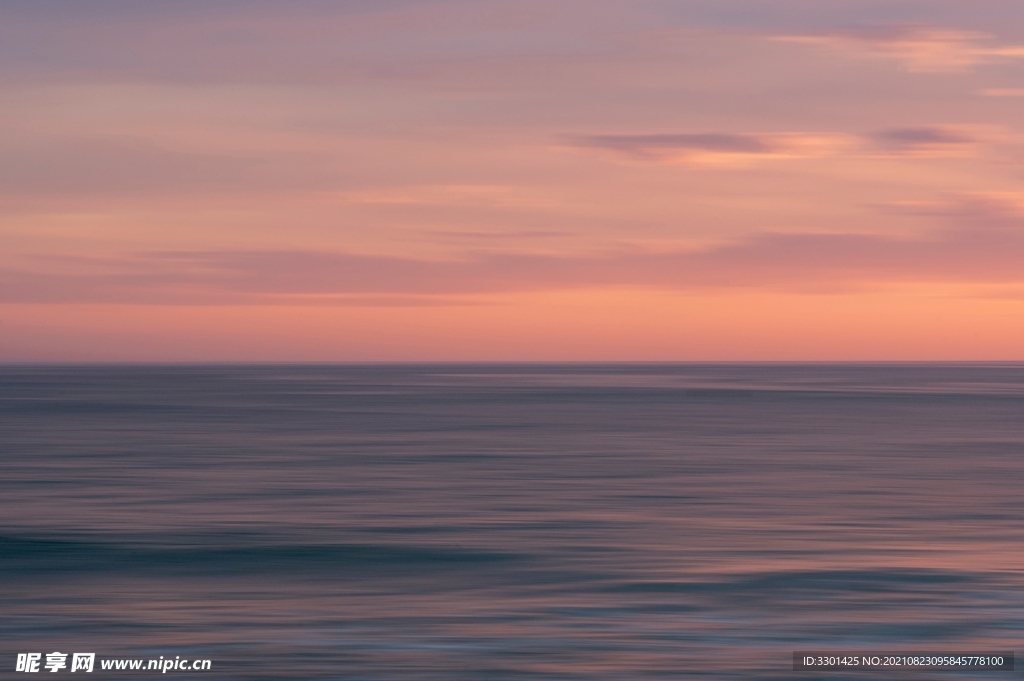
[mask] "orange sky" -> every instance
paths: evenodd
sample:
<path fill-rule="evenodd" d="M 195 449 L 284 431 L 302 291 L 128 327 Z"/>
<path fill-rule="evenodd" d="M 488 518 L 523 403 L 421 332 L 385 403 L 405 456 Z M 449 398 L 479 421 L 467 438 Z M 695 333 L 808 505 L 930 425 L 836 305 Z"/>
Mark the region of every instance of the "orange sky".
<path fill-rule="evenodd" d="M 754 0 L 604 2 L 460 0 L 135 3 L 124 0 L 83 0 L 72 7 L 47 0 L 7 0 L 0 10 L 0 361 L 753 360 L 1023 360 L 1024 340 L 1024 7 L 1019 2 Z"/>

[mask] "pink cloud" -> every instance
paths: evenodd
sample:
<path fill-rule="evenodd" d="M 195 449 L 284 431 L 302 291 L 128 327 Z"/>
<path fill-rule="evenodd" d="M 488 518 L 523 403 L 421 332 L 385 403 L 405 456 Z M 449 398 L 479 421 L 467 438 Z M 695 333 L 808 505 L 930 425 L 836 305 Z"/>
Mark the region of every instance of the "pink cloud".
<path fill-rule="evenodd" d="M 591 287 L 646 287 L 668 289 L 743 287 L 810 290 L 819 287 L 850 286 L 889 281 L 925 281 L 1011 283 L 1024 281 L 1024 221 L 1013 207 L 993 197 L 973 197 L 951 204 L 941 213 L 945 226 L 917 238 L 898 238 L 876 234 L 763 232 L 742 240 L 705 249 L 663 252 L 625 251 L 569 255 L 478 251 L 445 261 L 381 255 L 304 251 L 247 251 L 243 250 L 152 252 L 95 260 L 80 258 L 40 258 L 19 268 L 0 271 L 2 302 L 290 303 L 303 301 L 348 304 L 355 300 L 372 303 L 372 296 L 383 296 L 393 304 L 431 304 L 430 296 L 450 297 L 504 292 Z"/>
<path fill-rule="evenodd" d="M 574 146 L 615 152 L 623 157 L 638 161 L 665 162 L 673 161 L 703 165 L 732 161 L 806 158 L 843 153 L 847 155 L 876 154 L 880 151 L 887 155 L 963 155 L 986 141 L 997 141 L 999 136 L 989 131 L 987 135 L 975 127 L 943 125 L 919 125 L 888 128 L 867 134 L 855 135 L 840 133 L 736 133 L 714 132 L 685 133 L 583 135 L 570 138 Z"/>
<path fill-rule="evenodd" d="M 1024 45 L 1000 45 L 995 43 L 991 35 L 975 31 L 919 26 L 883 25 L 856 29 L 826 32 L 814 34 L 775 36 L 776 40 L 829 47 L 864 57 L 887 59 L 899 62 L 910 72 L 959 72 L 971 70 L 980 65 L 1024 58 Z"/>
<path fill-rule="evenodd" d="M 940 126 L 922 126 L 918 127 L 893 128 L 879 131 L 872 136 L 875 141 L 882 146 L 891 149 L 900 150 L 949 145 L 960 145 L 974 143 L 976 140 L 963 132 Z"/>
<path fill-rule="evenodd" d="M 677 162 L 695 165 L 735 165 L 759 160 L 804 158 L 829 155 L 849 145 L 851 136 L 835 133 L 778 132 L 774 133 L 733 132 L 697 132 L 690 133 L 622 134 L 582 135 L 568 138 L 573 146 L 610 151 L 635 160 L 662 162 Z"/>

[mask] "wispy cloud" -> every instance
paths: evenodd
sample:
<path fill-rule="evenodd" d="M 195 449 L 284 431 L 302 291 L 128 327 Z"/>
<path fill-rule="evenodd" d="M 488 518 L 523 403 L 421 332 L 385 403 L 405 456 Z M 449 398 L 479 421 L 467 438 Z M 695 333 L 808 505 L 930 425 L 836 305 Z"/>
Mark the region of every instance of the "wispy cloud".
<path fill-rule="evenodd" d="M 470 206 L 500 208 L 553 208 L 563 205 L 551 196 L 535 190 L 529 191 L 517 186 L 471 184 L 420 185 L 338 192 L 332 195 L 345 204 L 394 205 Z"/>
<path fill-rule="evenodd" d="M 717 166 L 734 166 L 769 160 L 825 157 L 840 154 L 878 156 L 961 156 L 973 153 L 980 144 L 1001 139 L 999 133 L 976 126 L 940 125 L 921 125 L 889 128 L 862 134 L 852 134 L 836 132 L 802 133 L 737 133 L 711 132 L 668 134 L 626 134 L 586 135 L 570 138 L 574 146 L 612 152 L 622 158 L 645 162 Z"/>
<path fill-rule="evenodd" d="M 996 43 L 994 37 L 985 33 L 952 29 L 915 26 L 876 26 L 814 34 L 774 36 L 776 40 L 835 48 L 863 57 L 887 59 L 899 62 L 910 72 L 958 72 L 967 71 L 984 64 L 1024 58 L 1024 45 L 1001 45 Z"/>
<path fill-rule="evenodd" d="M 888 153 L 904 155 L 958 155 L 967 151 L 971 145 L 982 141 L 961 128 L 946 126 L 917 126 L 885 129 L 876 132 L 868 136 L 879 148 Z"/>
<path fill-rule="evenodd" d="M 580 142 L 594 147 L 605 148 L 645 156 L 655 156 L 682 151 L 709 152 L 741 154 L 767 154 L 777 150 L 778 146 L 767 135 L 712 133 L 701 133 L 697 134 L 654 134 L 632 135 L 594 135 L 581 138 Z"/>
<path fill-rule="evenodd" d="M 986 88 L 978 91 L 978 94 L 985 97 L 1024 97 L 1024 88 Z"/>
<path fill-rule="evenodd" d="M 705 249 L 658 252 L 627 250 L 600 253 L 550 254 L 480 251 L 445 260 L 308 251 L 195 251 L 153 252 L 96 260 L 70 258 L 25 263 L 20 270 L 0 270 L 0 299 L 4 302 L 134 302 L 163 303 L 357 304 L 456 304 L 458 296 L 589 287 L 646 287 L 666 289 L 745 287 L 811 290 L 818 288 L 898 281 L 1017 283 L 1024 281 L 1024 220 L 1018 206 L 1000 196 L 977 195 L 949 203 L 943 211 L 933 211 L 946 226 L 912 239 L 875 234 L 767 232 Z"/>
<path fill-rule="evenodd" d="M 878 206 L 882 211 L 896 214 L 940 218 L 960 231 L 968 232 L 972 227 L 983 230 L 995 228 L 1011 232 L 1024 230 L 1024 193 L 1006 192 L 965 192 L 951 195 L 947 197 L 933 200 L 904 200 L 884 202 Z"/>
<path fill-rule="evenodd" d="M 575 136 L 568 139 L 574 146 L 611 151 L 637 160 L 702 165 L 732 165 L 767 159 L 800 158 L 826 155 L 850 143 L 847 136 L 836 134 L 804 133 L 738 133 L 702 132 L 675 134 L 612 134 Z"/>

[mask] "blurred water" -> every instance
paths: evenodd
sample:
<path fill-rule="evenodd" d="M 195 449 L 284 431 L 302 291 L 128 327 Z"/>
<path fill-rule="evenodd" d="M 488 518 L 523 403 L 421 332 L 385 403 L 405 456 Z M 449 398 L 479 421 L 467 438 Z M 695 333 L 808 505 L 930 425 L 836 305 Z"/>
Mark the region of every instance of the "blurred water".
<path fill-rule="evenodd" d="M 884 679 L 885 673 L 793 673 L 793 649 L 1013 650 L 1024 627 L 1024 367 L 1017 365 L 394 365 L 375 366 L 0 366 L 0 674 L 12 674 L 15 652 L 92 651 L 100 656 L 212 658 L 212 672 L 168 674 L 209 679 Z M 139 677 L 96 669 L 96 677 Z M 1015 679 L 1019 672 L 973 676 Z M 936 678 L 902 671 L 903 679 Z"/>

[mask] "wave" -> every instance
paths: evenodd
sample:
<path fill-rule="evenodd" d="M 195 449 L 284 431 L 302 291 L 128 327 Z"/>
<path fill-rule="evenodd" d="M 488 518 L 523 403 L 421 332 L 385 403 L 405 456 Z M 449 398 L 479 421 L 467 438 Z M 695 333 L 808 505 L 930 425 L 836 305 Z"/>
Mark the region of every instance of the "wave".
<path fill-rule="evenodd" d="M 906 593 L 918 589 L 951 588 L 957 585 L 966 585 L 989 579 L 988 575 L 966 572 L 929 569 L 875 568 L 855 570 L 804 570 L 749 573 L 707 581 L 667 581 L 633 582 L 611 586 L 609 590 L 617 592 L 658 593 L 714 592 L 743 594 L 803 591 L 837 591 L 867 593 Z"/>
<path fill-rule="evenodd" d="M 359 544 L 322 544 L 234 543 L 178 545 L 140 542 L 135 544 L 101 540 L 40 537 L 0 536 L 0 573 L 11 576 L 62 573 L 110 572 L 134 573 L 245 574 L 286 571 L 296 572 L 370 569 L 380 571 L 419 570 L 507 562 L 525 557 L 509 553 L 451 547 Z"/>

